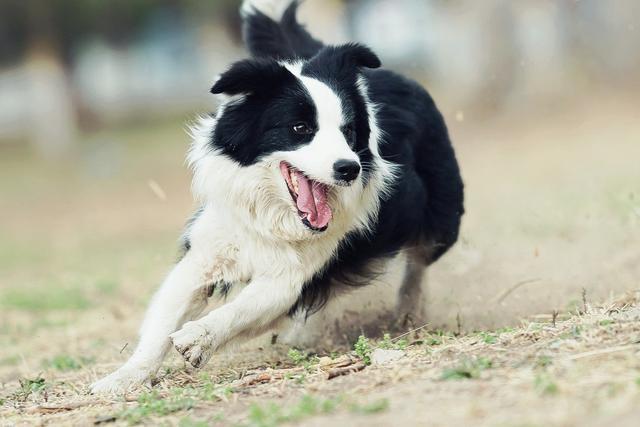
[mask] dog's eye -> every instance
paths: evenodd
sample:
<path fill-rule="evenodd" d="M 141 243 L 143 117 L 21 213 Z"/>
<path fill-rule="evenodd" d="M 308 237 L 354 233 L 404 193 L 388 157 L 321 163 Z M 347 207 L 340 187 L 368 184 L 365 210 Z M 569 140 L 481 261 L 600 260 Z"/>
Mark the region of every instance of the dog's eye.
<path fill-rule="evenodd" d="M 311 128 L 307 123 L 303 122 L 299 122 L 292 126 L 292 128 L 293 132 L 300 135 L 308 135 L 312 133 L 313 132 Z"/>
<path fill-rule="evenodd" d="M 345 137 L 349 143 L 352 143 L 355 135 L 355 129 L 353 124 L 352 123 L 343 127 L 343 133 Z"/>

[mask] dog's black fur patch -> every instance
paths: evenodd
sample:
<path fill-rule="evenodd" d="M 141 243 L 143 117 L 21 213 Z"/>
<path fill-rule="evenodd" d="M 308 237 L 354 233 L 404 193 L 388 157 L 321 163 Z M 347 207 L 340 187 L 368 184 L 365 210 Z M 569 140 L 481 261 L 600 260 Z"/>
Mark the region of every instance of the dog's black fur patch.
<path fill-rule="evenodd" d="M 295 19 L 298 2 L 292 2 L 279 23 L 256 11 L 245 18 L 244 36 L 250 52 L 261 61 L 272 61 L 268 67 L 273 68 L 277 60 L 307 59 L 301 73 L 323 81 L 339 94 L 346 112 L 352 116 L 355 126 L 355 148 L 364 167 L 372 164 L 368 143 L 370 131 L 365 101 L 358 90 L 357 79 L 360 74 L 365 77 L 370 100 L 376 107 L 377 124 L 382 134 L 379 149 L 382 158 L 398 166 L 398 176 L 382 201 L 377 220 L 369 232 L 352 232 L 344 237 L 335 256 L 304 287 L 301 295 L 289 314 L 304 310 L 310 313 L 322 307 L 334 291 L 331 286 L 336 283 L 357 286 L 370 282 L 378 272 L 371 270 L 372 260 L 393 256 L 401 249 L 417 245 L 429 245 L 424 262 L 426 266 L 438 259 L 456 242 L 463 213 L 463 184 L 456 158 L 444 120 L 431 97 L 420 85 L 391 71 L 374 69 L 381 65 L 377 56 L 366 47 L 356 44 L 326 47 L 307 32 Z M 275 131 L 273 140 L 266 138 L 256 142 L 255 137 L 269 128 L 268 121 L 257 120 L 238 135 L 237 141 L 214 138 L 214 143 L 243 165 L 249 164 L 261 155 L 259 151 L 277 147 L 284 140 L 286 145 L 295 143 Z M 270 89 L 277 88 L 276 93 L 267 91 L 259 101 L 249 103 L 245 117 L 262 115 L 266 100 L 295 89 L 289 78 L 274 79 L 267 72 Z M 305 107 L 284 101 L 277 115 L 297 117 L 301 114 L 312 115 Z M 215 133 L 237 132 L 240 123 L 219 123 Z M 248 134 L 249 129 L 255 129 L 256 134 Z M 245 147 L 240 149 L 240 138 Z"/>
<path fill-rule="evenodd" d="M 290 130 L 296 123 L 303 122 L 316 127 L 316 109 L 309 95 L 294 75 L 289 72 L 285 67 L 270 59 L 251 59 L 238 62 L 222 75 L 212 89 L 212 93 L 223 93 L 242 96 L 241 102 L 232 102 L 225 107 L 225 112 L 217 123 L 211 142 L 212 146 L 242 165 L 247 166 L 254 164 L 264 156 L 279 150 L 292 150 L 313 140 L 313 134 L 299 135 Z"/>
<path fill-rule="evenodd" d="M 279 59 L 283 60 L 295 58 L 309 59 L 319 51 L 323 46 L 321 42 L 315 39 L 298 23 L 296 16 L 299 1 L 294 1 L 285 11 L 280 21 L 276 22 L 257 10 L 245 17 L 243 31 L 245 43 L 252 56 Z"/>

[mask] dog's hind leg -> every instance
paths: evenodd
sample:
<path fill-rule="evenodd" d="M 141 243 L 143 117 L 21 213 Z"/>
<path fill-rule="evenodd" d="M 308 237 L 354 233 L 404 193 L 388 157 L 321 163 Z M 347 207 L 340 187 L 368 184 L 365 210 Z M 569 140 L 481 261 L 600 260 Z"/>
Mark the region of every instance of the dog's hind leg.
<path fill-rule="evenodd" d="M 407 256 L 406 265 L 400 289 L 399 288 L 396 309 L 397 326 L 403 328 L 421 326 L 416 324 L 424 321 L 425 317 L 424 306 L 423 283 L 426 270 L 426 261 L 428 258 L 428 250 L 421 245 L 406 249 Z"/>
<path fill-rule="evenodd" d="M 145 316 L 140 332 L 140 340 L 132 356 L 121 368 L 104 378 L 92 384 L 91 389 L 92 393 L 118 393 L 149 380 L 156 372 L 170 347 L 169 335 L 181 327 L 184 322 L 195 317 L 206 307 L 207 297 L 211 295 L 215 281 L 211 273 L 205 274 L 206 269 L 196 253 L 188 252 L 182 260 L 175 266 L 153 298 Z"/>

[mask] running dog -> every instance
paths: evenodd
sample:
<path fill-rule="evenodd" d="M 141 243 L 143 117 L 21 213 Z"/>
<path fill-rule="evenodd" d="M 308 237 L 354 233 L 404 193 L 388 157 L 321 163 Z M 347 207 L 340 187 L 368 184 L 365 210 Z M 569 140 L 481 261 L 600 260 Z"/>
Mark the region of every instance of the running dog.
<path fill-rule="evenodd" d="M 305 320 L 322 309 L 337 293 L 367 284 L 401 253 L 406 259 L 404 278 L 399 285 L 397 305 L 402 313 L 419 309 L 420 280 L 426 267 L 440 258 L 457 240 L 463 210 L 463 184 L 446 125 L 432 98 L 419 84 L 381 67 L 381 60 L 369 48 L 357 43 L 329 46 L 315 39 L 296 20 L 297 0 L 245 0 L 241 8 L 244 24 L 244 39 L 252 57 L 235 63 L 220 75 L 210 91 L 221 100 L 216 113 L 201 119 L 193 131 L 193 143 L 187 158 L 193 170 L 193 191 L 201 205 L 187 226 L 182 239 L 183 254 L 151 301 L 142 325 L 138 346 L 124 366 L 91 386 L 94 393 L 122 392 L 153 377 L 172 346 L 194 367 L 202 367 L 216 351 L 234 342 L 257 336 L 293 316 L 304 329 Z M 237 291 L 235 297 L 200 318 L 210 296 L 226 295 L 232 288 Z"/>

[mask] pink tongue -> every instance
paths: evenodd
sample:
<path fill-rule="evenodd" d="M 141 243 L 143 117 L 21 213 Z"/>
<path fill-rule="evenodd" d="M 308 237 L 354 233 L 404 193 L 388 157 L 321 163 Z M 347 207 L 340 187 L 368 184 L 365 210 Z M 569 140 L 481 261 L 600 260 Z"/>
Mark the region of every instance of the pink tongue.
<path fill-rule="evenodd" d="M 298 188 L 297 207 L 299 211 L 307 214 L 306 218 L 312 227 L 320 229 L 326 227 L 332 218 L 332 213 L 327 200 L 327 187 L 320 183 L 307 179 L 300 171 L 293 171 L 296 175 L 298 183 Z"/>

